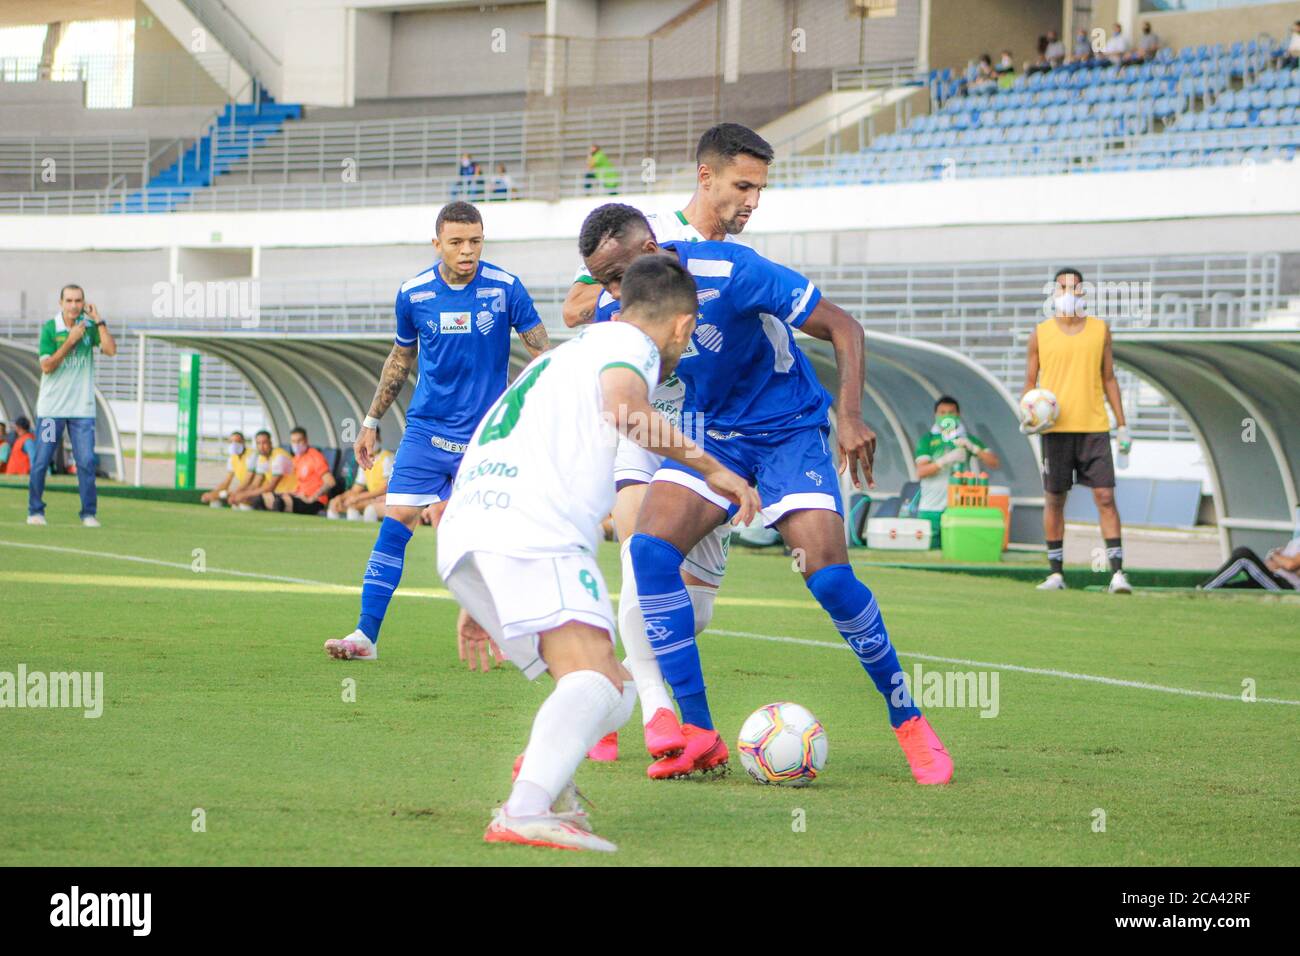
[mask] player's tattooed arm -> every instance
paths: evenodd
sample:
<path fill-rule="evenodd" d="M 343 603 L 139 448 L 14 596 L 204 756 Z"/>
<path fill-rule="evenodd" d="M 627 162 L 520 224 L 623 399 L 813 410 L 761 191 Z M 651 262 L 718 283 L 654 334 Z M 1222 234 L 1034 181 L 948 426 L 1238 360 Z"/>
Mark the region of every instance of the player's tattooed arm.
<path fill-rule="evenodd" d="M 520 338 L 524 343 L 533 358 L 545 351 L 549 350 L 551 346 L 548 334 L 544 326 L 540 323 L 526 331 L 519 333 Z"/>
<path fill-rule="evenodd" d="M 379 384 L 369 408 L 369 416 L 377 419 L 382 418 L 400 393 L 416 362 L 418 354 L 418 347 L 394 344 L 382 370 Z"/>
<path fill-rule="evenodd" d="M 574 327 L 594 321 L 601 290 L 601 286 L 592 283 L 576 282 L 570 287 L 562 307 L 562 317 L 567 327 Z"/>
<path fill-rule="evenodd" d="M 840 381 L 840 390 L 835 402 L 841 469 L 847 468 L 855 487 L 861 487 L 859 468 L 868 487 L 874 487 L 872 470 L 877 437 L 873 430 L 866 425 L 861 416 L 861 402 L 865 379 L 865 337 L 861 324 L 843 309 L 822 298 L 800 328 L 809 335 L 832 343 Z"/>

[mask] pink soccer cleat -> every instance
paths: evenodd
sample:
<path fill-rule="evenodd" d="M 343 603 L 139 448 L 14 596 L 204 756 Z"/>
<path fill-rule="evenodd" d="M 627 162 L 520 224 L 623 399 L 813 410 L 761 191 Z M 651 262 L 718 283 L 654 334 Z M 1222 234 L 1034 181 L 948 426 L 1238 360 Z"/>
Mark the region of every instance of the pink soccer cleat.
<path fill-rule="evenodd" d="M 652 757 L 659 758 L 680 753 L 686 748 L 686 738 L 676 715 L 672 710 L 660 707 L 652 716 L 650 722 L 645 725 L 644 730 L 646 748 Z"/>
<path fill-rule="evenodd" d="M 725 743 L 715 730 L 708 730 L 684 723 L 682 732 L 686 739 L 685 749 L 679 754 L 664 757 L 651 764 L 646 773 L 652 779 L 675 779 L 699 773 L 707 775 L 722 775 L 726 773 L 729 753 Z"/>
<path fill-rule="evenodd" d="M 927 785 L 947 784 L 951 781 L 954 769 L 952 759 L 924 716 L 917 716 L 906 721 L 894 730 L 908 761 L 913 775 L 918 784 Z"/>
<path fill-rule="evenodd" d="M 377 660 L 377 645 L 358 629 L 344 638 L 327 640 L 324 645 L 324 649 L 331 658 L 342 660 Z"/>
<path fill-rule="evenodd" d="M 618 732 L 611 732 L 603 737 L 588 751 L 587 758 L 598 762 L 615 762 L 618 757 Z"/>

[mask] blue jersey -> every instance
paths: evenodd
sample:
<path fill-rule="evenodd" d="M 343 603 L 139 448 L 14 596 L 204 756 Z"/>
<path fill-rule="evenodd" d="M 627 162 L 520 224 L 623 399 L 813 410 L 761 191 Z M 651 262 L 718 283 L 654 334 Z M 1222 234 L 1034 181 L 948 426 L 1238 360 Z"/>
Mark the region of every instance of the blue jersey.
<path fill-rule="evenodd" d="M 795 343 L 794 330 L 800 328 L 820 300 L 820 291 L 805 277 L 735 242 L 664 242 L 664 247 L 674 251 L 696 282 L 699 305 L 696 330 L 675 371 L 685 386 L 684 413 L 696 413 L 708 431 L 748 435 L 824 424 L 831 397 L 819 381 L 809 361 Z"/>
<path fill-rule="evenodd" d="M 532 300 L 519 278 L 482 260 L 474 277 L 463 289 L 453 289 L 443 280 L 437 265 L 402 284 L 394 303 L 397 321 L 396 344 L 408 347 L 418 343 L 418 382 L 406 415 L 431 426 L 437 435 L 454 444 L 467 442 L 481 418 L 504 391 L 508 376 L 511 329 L 525 332 L 541 322 Z"/>

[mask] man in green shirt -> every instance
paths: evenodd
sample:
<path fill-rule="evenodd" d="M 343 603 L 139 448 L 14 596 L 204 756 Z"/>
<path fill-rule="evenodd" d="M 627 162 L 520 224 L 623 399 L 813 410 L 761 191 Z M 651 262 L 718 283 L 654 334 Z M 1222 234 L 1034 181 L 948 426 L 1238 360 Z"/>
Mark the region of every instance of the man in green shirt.
<path fill-rule="evenodd" d="M 68 285 L 61 290 L 59 314 L 42 325 L 39 344 L 39 361 L 42 373 L 37 402 L 36 452 L 29 483 L 29 525 L 45 525 L 43 493 L 48 470 L 66 428 L 70 437 L 77 473 L 81 504 L 80 519 L 86 527 L 98 527 L 95 476 L 94 432 L 96 417 L 94 386 L 94 349 L 98 346 L 106 356 L 116 355 L 116 343 L 94 305 L 85 303 L 84 291 L 77 285 Z"/>
<path fill-rule="evenodd" d="M 991 471 L 1000 468 L 1000 458 L 977 438 L 968 434 L 961 421 L 959 405 L 955 398 L 946 395 L 940 397 L 935 404 L 935 420 L 929 432 L 921 436 L 916 448 L 915 459 L 920 486 L 915 511 L 916 517 L 930 521 L 932 528 L 931 547 L 939 547 L 941 518 L 948 501 L 948 485 L 953 473 L 959 471 Z"/>

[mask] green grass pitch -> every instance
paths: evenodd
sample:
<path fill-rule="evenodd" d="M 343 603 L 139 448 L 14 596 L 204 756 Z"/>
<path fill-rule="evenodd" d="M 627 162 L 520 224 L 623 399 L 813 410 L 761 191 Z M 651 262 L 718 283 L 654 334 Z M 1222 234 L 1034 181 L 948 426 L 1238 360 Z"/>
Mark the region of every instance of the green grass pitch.
<path fill-rule="evenodd" d="M 377 665 L 328 661 L 320 645 L 355 626 L 359 575 L 376 526 L 103 498 L 100 531 L 78 526 L 75 495 L 52 494 L 48 528 L 27 528 L 22 490 L 0 490 L 0 583 L 6 608 L 0 634 L 0 672 L 103 671 L 105 702 L 98 720 L 67 709 L 0 709 L 4 773 L 0 779 L 0 865 L 224 864 L 677 864 L 1137 864 L 1300 864 L 1300 807 L 1293 797 L 1300 754 L 1300 602 L 1156 594 L 1039 593 L 1021 582 L 854 565 L 878 596 L 905 669 L 998 671 L 998 714 L 981 718 L 978 708 L 930 707 L 928 715 L 956 761 L 955 782 L 943 789 L 914 785 L 876 692 L 781 555 L 735 551 L 712 627 L 700 642 L 718 726 L 731 745 L 744 716 L 763 703 L 789 698 L 810 707 L 828 728 L 829 762 L 824 776 L 803 791 L 759 786 L 745 777 L 734 754 L 730 777 L 701 781 L 649 782 L 637 718 L 629 723 L 618 763 L 579 768 L 598 832 L 621 845 L 612 857 L 487 845 L 480 840 L 491 810 L 508 794 L 510 770 L 549 682 L 528 683 L 512 668 L 469 674 L 455 656 L 454 609 L 435 576 L 433 532 L 423 528 L 408 551 L 403 593 L 391 606 Z M 1224 697 L 1203 696 L 1079 679 L 1090 675 Z M 617 590 L 617 551 L 610 545 L 600 555 L 608 582 Z M 1241 701 L 1243 681 L 1253 681 L 1256 702 Z M 344 700 L 344 679 L 355 679 L 355 702 Z"/>

